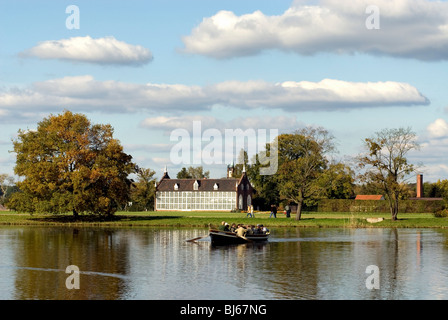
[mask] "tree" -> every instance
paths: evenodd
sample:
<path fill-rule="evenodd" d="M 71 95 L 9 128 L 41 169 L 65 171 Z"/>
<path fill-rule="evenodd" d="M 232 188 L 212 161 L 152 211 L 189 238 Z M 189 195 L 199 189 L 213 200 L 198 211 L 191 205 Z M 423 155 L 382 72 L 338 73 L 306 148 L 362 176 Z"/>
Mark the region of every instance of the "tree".
<path fill-rule="evenodd" d="M 341 162 L 335 162 L 329 164 L 328 168 L 324 171 L 319 179 L 319 183 L 324 191 L 324 197 L 330 199 L 348 199 L 353 197 L 355 193 L 354 191 L 355 187 L 354 183 L 355 179 L 355 174 L 353 170 L 347 165 Z"/>
<path fill-rule="evenodd" d="M 442 180 L 439 180 L 435 183 L 438 193 L 436 196 L 443 197 L 446 202 L 448 203 L 448 180 L 446 179 Z"/>
<path fill-rule="evenodd" d="M 240 178 L 243 174 L 243 170 L 244 170 L 248 171 L 250 167 L 247 152 L 243 149 L 241 149 L 238 155 L 237 163 L 233 165 L 234 170 L 233 173 L 233 177 L 236 178 Z"/>
<path fill-rule="evenodd" d="M 15 173 L 24 179 L 18 182 L 20 192 L 14 194 L 10 202 L 15 210 L 33 212 L 63 213 L 72 212 L 76 219 L 79 213 L 86 212 L 104 215 L 111 215 L 120 207 L 125 205 L 130 200 L 130 190 L 131 182 L 128 178 L 129 174 L 135 171 L 135 166 L 132 162 L 132 157 L 124 152 L 118 140 L 113 138 L 113 128 L 109 125 L 96 124 L 92 125 L 84 114 L 73 114 L 69 110 L 59 115 L 51 115 L 38 123 L 37 130 L 19 130 L 17 139 L 13 141 L 14 151 L 17 155 Z"/>
<path fill-rule="evenodd" d="M 278 183 L 276 175 L 261 175 L 260 171 L 263 166 L 260 161 L 260 157 L 265 157 L 265 151 L 261 151 L 260 154 L 256 154 L 253 159 L 251 164 L 246 167 L 248 177 L 251 183 L 254 188 L 254 192 L 253 204 L 261 207 L 267 209 L 269 208 L 271 204 L 276 204 L 280 202 L 280 194 L 278 188 Z M 270 150 L 270 144 L 267 144 L 267 149 Z"/>
<path fill-rule="evenodd" d="M 406 195 L 407 189 L 405 181 L 416 169 L 415 165 L 409 163 L 406 157 L 410 151 L 419 149 L 419 145 L 416 141 L 416 134 L 409 128 L 400 128 L 396 129 L 385 129 L 376 133 L 370 138 L 366 138 L 364 144 L 367 152 L 358 156 L 358 164 L 361 169 L 366 171 L 360 175 L 361 181 L 374 184 L 379 189 L 383 192 L 389 203 L 392 220 L 397 220 L 399 205 L 399 200 Z"/>
<path fill-rule="evenodd" d="M 301 220 L 302 204 L 314 204 L 315 200 L 324 195 L 325 189 L 320 181 L 323 173 L 327 168 L 328 162 L 326 155 L 334 151 L 333 137 L 324 129 L 320 127 L 318 128 L 307 127 L 292 134 L 283 134 L 278 137 L 278 151 L 279 167 L 277 176 L 280 195 L 297 205 L 296 220 Z"/>
<path fill-rule="evenodd" d="M 133 205 L 137 207 L 141 210 L 147 211 L 154 207 L 155 185 L 155 180 L 154 176 L 156 172 L 148 168 L 149 169 L 140 168 L 137 172 L 137 180 L 134 184 L 134 188 L 132 188 L 131 198 Z"/>
<path fill-rule="evenodd" d="M 0 192 L 1 202 L 4 202 L 8 192 L 8 189 L 11 188 L 14 182 L 14 181 L 13 177 L 12 177 L 7 174 L 0 174 Z"/>
<path fill-rule="evenodd" d="M 209 178 L 210 173 L 207 171 L 204 172 L 204 170 L 202 166 L 194 167 L 191 166 L 187 168 L 183 167 L 177 174 L 177 179 L 198 179 Z"/>

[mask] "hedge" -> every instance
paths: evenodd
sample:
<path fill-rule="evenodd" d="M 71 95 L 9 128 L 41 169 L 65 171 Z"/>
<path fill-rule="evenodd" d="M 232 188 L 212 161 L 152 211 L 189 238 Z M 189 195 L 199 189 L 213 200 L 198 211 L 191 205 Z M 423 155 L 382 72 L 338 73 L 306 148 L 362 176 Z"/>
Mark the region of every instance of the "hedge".
<path fill-rule="evenodd" d="M 365 200 L 343 199 L 323 199 L 319 201 L 318 208 L 318 212 L 365 212 L 386 213 L 390 213 L 389 201 L 385 200 Z M 399 203 L 399 213 L 434 213 L 444 209 L 447 206 L 443 200 L 401 200 Z"/>

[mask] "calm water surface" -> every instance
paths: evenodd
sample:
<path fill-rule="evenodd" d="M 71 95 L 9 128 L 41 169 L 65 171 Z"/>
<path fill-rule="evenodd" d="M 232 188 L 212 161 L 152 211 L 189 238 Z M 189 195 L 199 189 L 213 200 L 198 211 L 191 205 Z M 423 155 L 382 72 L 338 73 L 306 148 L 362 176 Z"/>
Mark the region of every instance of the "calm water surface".
<path fill-rule="evenodd" d="M 376 299 L 448 299 L 448 230 L 439 229 L 274 229 L 268 243 L 218 247 L 211 247 L 208 237 L 193 244 L 185 240 L 208 234 L 206 229 L 106 228 L 7 227 L 0 228 L 0 299 L 199 299 Z M 80 270 L 80 289 L 67 290 L 66 280 L 70 275 L 64 272 L 69 265 L 76 265 Z M 379 289 L 367 289 L 366 282 L 370 274 L 365 271 L 369 265 L 379 266 Z"/>

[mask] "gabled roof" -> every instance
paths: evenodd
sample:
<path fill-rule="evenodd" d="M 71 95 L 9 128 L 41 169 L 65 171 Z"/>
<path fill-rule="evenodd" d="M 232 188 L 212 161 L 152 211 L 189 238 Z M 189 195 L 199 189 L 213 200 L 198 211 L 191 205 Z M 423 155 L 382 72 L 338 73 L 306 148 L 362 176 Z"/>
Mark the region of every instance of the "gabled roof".
<path fill-rule="evenodd" d="M 157 191 L 175 191 L 174 185 L 177 184 L 178 187 L 176 191 L 194 191 L 193 184 L 198 180 L 198 191 L 217 191 L 213 188 L 216 183 L 218 187 L 218 191 L 236 191 L 239 183 L 239 179 L 233 178 L 224 178 L 222 179 L 162 179 L 159 183 L 157 187 Z"/>
<path fill-rule="evenodd" d="M 357 195 L 355 199 L 356 200 L 384 200 L 384 197 L 381 195 Z"/>

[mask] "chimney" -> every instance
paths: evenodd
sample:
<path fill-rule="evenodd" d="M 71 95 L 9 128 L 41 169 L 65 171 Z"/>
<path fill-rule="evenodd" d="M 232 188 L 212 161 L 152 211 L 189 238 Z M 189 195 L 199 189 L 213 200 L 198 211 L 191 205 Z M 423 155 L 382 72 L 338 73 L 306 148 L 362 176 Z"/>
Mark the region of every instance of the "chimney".
<path fill-rule="evenodd" d="M 417 193 L 416 197 L 418 198 L 422 198 L 423 196 L 423 175 L 419 174 L 417 176 L 417 189 L 416 191 Z"/>
<path fill-rule="evenodd" d="M 232 178 L 234 173 L 234 165 L 232 162 L 232 165 L 228 165 L 227 168 L 227 178 Z"/>

